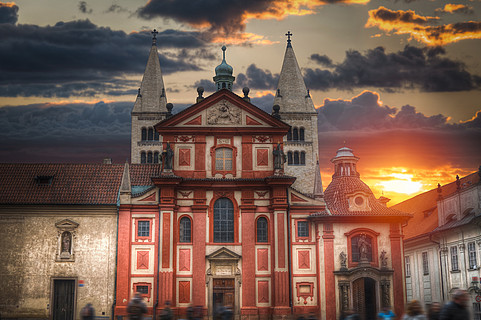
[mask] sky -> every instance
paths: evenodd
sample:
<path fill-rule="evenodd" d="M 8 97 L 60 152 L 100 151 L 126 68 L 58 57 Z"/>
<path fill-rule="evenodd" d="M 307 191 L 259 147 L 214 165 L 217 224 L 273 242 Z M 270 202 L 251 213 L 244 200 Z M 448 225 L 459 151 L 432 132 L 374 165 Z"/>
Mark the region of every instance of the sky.
<path fill-rule="evenodd" d="M 320 165 L 324 188 L 329 184 L 333 171 L 331 160 L 339 147 L 349 146 L 360 159 L 358 165 L 362 180 L 368 184 L 376 195 L 391 198 L 390 205 L 454 180 L 477 170 L 481 163 L 481 1 L 401 0 L 302 0 L 298 1 L 276 0 L 96 0 L 77 1 L 69 0 L 18 0 L 14 2 L 0 1 L 0 162 L 101 162 L 106 156 L 122 164 L 130 155 L 130 114 L 148 57 L 153 29 L 158 30 L 157 42 L 168 102 L 174 103 L 174 113 L 194 103 L 198 86 L 203 85 L 207 95 L 213 92 L 214 69 L 221 61 L 223 44 L 227 45 L 226 60 L 234 69 L 235 82 L 234 91 L 240 95 L 244 86 L 249 86 L 252 103 L 270 112 L 286 45 L 286 31 L 292 32 L 292 44 L 306 83 L 319 114 Z"/>

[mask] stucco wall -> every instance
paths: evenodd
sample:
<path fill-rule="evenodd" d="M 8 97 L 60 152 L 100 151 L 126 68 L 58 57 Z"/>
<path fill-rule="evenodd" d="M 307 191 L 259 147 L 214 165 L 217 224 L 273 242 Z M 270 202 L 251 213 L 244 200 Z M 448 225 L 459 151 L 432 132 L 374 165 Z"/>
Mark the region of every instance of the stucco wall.
<path fill-rule="evenodd" d="M 76 314 L 78 319 L 80 309 L 88 302 L 92 303 L 98 315 L 109 315 L 113 301 L 116 245 L 116 230 L 117 220 L 115 207 L 99 209 L 90 208 L 84 210 L 77 208 L 41 208 L 36 207 L 11 210 L 2 208 L 0 212 L 0 282 L 2 286 L 0 293 L 0 312 L 3 317 L 25 317 L 48 318 L 52 307 L 52 290 L 53 278 L 67 278 L 76 280 Z M 68 219 L 79 224 L 73 232 L 72 251 L 74 261 L 58 262 L 59 244 L 59 228 L 54 224 L 65 219 Z M 84 281 L 84 287 L 79 286 L 80 280 Z"/>

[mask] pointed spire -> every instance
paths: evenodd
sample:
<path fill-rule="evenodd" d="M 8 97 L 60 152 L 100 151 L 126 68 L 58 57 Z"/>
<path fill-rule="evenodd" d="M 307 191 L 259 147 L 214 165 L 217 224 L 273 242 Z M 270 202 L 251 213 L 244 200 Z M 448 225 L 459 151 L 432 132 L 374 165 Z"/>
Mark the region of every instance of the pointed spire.
<path fill-rule="evenodd" d="M 320 171 L 320 167 L 318 157 L 316 154 L 316 165 L 315 170 L 316 170 L 315 174 L 314 187 L 313 194 L 315 199 L 319 199 L 323 198 L 323 189 Z"/>
<path fill-rule="evenodd" d="M 223 52 L 223 59 L 220 65 L 218 65 L 215 69 L 215 77 L 213 77 L 214 82 L 216 83 L 217 91 L 224 89 L 228 89 L 228 90 L 232 91 L 233 83 L 235 79 L 235 77 L 231 75 L 233 74 L 233 70 L 232 66 L 228 65 L 225 59 L 225 55 L 226 47 L 225 45 L 221 48 Z"/>
<path fill-rule="evenodd" d="M 280 105 L 282 112 L 316 112 L 308 90 L 307 89 L 300 69 L 291 43 L 291 38 L 292 34 L 289 30 L 286 36 L 288 37 L 287 46 L 281 71 L 277 87 L 276 94 L 273 105 Z"/>
<path fill-rule="evenodd" d="M 152 45 L 139 92 L 132 112 L 165 112 L 166 110 L 165 106 L 167 102 L 161 68 L 156 43 L 156 36 L 158 32 L 154 29 L 152 33 Z"/>
<path fill-rule="evenodd" d="M 130 178 L 129 165 L 127 161 L 126 162 L 124 166 L 124 169 L 122 177 L 122 179 L 120 187 L 120 193 L 130 193 L 131 191 L 131 185 Z"/>

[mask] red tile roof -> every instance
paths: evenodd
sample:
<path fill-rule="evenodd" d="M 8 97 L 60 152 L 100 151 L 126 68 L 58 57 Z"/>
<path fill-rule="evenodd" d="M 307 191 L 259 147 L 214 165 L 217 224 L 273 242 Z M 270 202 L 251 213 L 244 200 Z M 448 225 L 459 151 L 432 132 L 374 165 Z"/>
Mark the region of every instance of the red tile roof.
<path fill-rule="evenodd" d="M 395 209 L 388 208 L 378 201 L 368 186 L 357 176 L 336 176 L 325 190 L 324 194 L 324 198 L 328 209 L 332 215 L 341 216 L 410 216 L 409 214 Z M 370 211 L 349 211 L 348 200 L 347 195 L 352 194 L 359 191 L 368 194 L 369 205 L 371 209 Z"/>
<path fill-rule="evenodd" d="M 0 163 L 0 204 L 55 204 L 116 205 L 124 166 L 123 164 L 10 164 Z M 159 174 L 160 164 L 131 164 L 130 168 L 131 186 L 146 185 L 152 185 L 151 177 Z M 48 177 L 52 177 L 51 183 L 41 184 L 37 182 L 38 177 L 43 177 L 48 181 Z"/>
<path fill-rule="evenodd" d="M 411 213 L 414 215 L 406 227 L 404 227 L 403 231 L 407 239 L 415 237 L 432 231 L 438 227 L 438 218 L 437 201 L 439 194 L 436 188 L 404 201 L 391 207 L 391 208 Z M 474 173 L 460 179 L 460 184 L 461 188 L 468 188 L 480 182 L 478 173 Z M 445 197 L 457 192 L 457 187 L 456 182 L 453 182 L 441 187 L 443 196 Z"/>

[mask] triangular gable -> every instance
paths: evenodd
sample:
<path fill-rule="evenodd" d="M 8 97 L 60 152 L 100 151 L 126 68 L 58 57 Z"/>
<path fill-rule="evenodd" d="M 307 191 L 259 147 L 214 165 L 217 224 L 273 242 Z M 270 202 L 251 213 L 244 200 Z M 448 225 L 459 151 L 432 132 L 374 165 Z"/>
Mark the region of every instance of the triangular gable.
<path fill-rule="evenodd" d="M 235 128 L 238 133 L 243 131 L 248 132 L 252 130 L 252 126 L 256 126 L 256 130 L 264 130 L 271 133 L 283 133 L 287 132 L 289 125 L 274 117 L 228 90 L 222 90 L 215 93 L 196 104 L 162 121 L 155 126 L 156 130 L 162 133 L 181 133 L 186 134 L 191 132 L 196 133 L 204 131 L 210 131 L 214 127 L 226 130 L 230 128 Z"/>
<path fill-rule="evenodd" d="M 294 193 L 291 193 L 291 201 L 294 202 L 308 202 L 308 201 L 299 196 Z"/>
<path fill-rule="evenodd" d="M 234 252 L 224 247 L 222 247 L 216 251 L 206 256 L 208 260 L 238 260 L 242 257 L 241 256 Z"/>
<path fill-rule="evenodd" d="M 72 230 L 78 227 L 79 224 L 69 219 L 65 219 L 55 223 L 55 225 L 56 227 L 63 230 Z"/>

